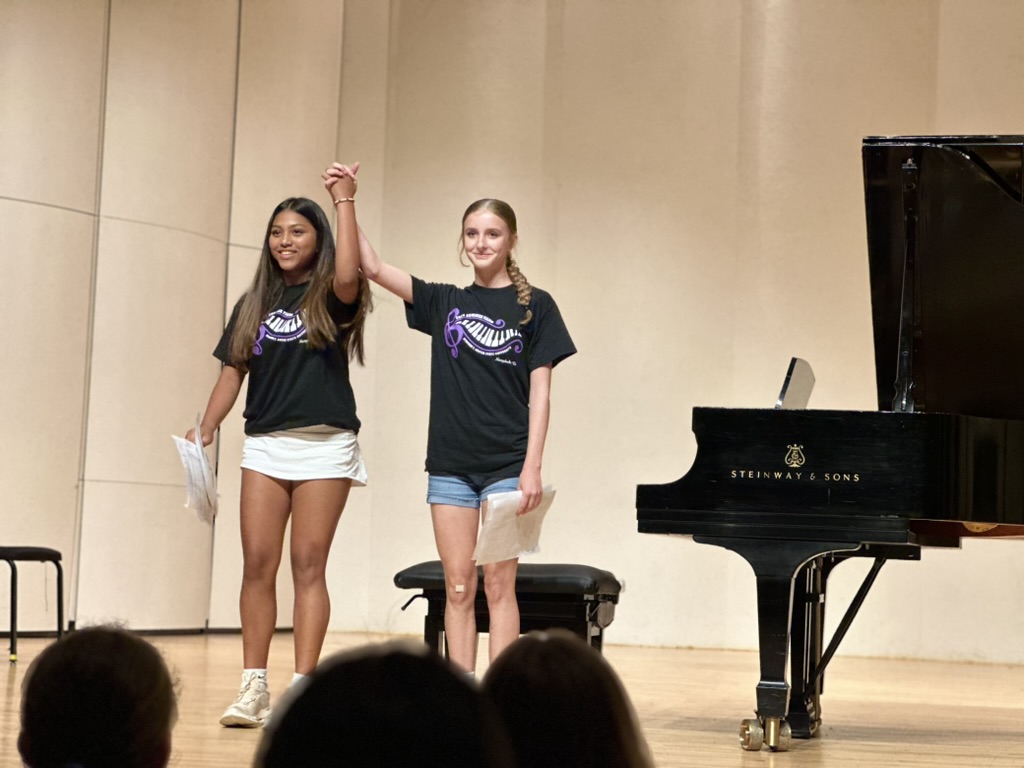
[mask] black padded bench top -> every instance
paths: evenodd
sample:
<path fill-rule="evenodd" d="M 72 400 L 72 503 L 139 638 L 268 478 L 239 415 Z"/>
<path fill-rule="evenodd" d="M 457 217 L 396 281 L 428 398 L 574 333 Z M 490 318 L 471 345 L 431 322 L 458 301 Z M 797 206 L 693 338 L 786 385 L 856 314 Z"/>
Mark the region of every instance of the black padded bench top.
<path fill-rule="evenodd" d="M 61 554 L 58 550 L 44 547 L 26 546 L 2 546 L 0 549 L 0 560 L 35 561 L 41 562 L 56 561 L 61 561 Z"/>
<path fill-rule="evenodd" d="M 598 596 L 607 601 L 617 603 L 621 585 L 611 572 L 589 566 L 574 564 L 552 564 L 520 563 L 517 568 L 516 587 L 517 594 L 564 594 Z M 438 559 L 417 564 L 404 569 L 395 575 L 394 580 L 396 587 L 404 589 L 445 590 L 445 584 L 442 566 Z M 483 569 L 478 567 L 478 591 L 483 589 Z"/>

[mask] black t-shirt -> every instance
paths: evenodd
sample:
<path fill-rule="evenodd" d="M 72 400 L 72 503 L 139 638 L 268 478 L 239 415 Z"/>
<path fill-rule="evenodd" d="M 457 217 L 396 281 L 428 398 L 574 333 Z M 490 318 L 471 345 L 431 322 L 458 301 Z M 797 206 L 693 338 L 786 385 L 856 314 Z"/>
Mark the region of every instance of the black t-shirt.
<path fill-rule="evenodd" d="M 413 304 L 406 304 L 408 326 L 432 336 L 430 414 L 426 466 L 428 472 L 494 480 L 520 475 L 528 444 L 530 371 L 548 364 L 554 365 L 577 352 L 554 301 L 548 293 L 534 286 L 530 306 L 533 316 L 526 326 L 519 325 L 524 314 L 514 286 L 493 289 L 472 285 L 463 289 L 452 285 L 428 283 L 413 277 Z"/>
<path fill-rule="evenodd" d="M 260 324 L 252 356 L 248 360 L 249 380 L 244 413 L 246 435 L 255 435 L 322 424 L 343 429 L 359 430 L 355 401 L 349 378 L 348 358 L 343 345 L 344 335 L 339 331 L 337 343 L 320 350 L 309 349 L 306 329 L 297 310 L 309 284 L 286 286 L 280 301 Z M 241 304 L 241 298 L 235 306 L 230 320 L 213 354 L 225 364 L 230 364 L 229 353 L 230 340 Z M 328 311 L 336 323 L 348 322 L 355 315 L 356 305 L 345 305 L 331 291 L 328 295 Z"/>

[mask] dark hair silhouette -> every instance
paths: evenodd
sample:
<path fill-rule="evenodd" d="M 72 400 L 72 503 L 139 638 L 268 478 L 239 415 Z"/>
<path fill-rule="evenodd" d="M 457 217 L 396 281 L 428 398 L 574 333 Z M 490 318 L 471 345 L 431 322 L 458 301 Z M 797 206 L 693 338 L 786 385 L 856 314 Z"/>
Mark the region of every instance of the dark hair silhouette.
<path fill-rule="evenodd" d="M 72 765 L 84 768 L 158 768 L 166 765 L 170 755 L 172 729 L 177 717 L 175 686 L 162 656 L 150 643 L 128 631 L 116 627 L 100 626 L 75 631 L 45 648 L 30 666 L 23 684 L 20 733 L 17 746 L 26 765 L 32 768 L 65 768 Z"/>
<path fill-rule="evenodd" d="M 322 662 L 295 696 L 277 709 L 260 745 L 255 764 L 259 768 L 347 766 L 373 768 L 450 768 L 512 768 L 508 743 L 496 714 L 475 685 L 436 654 L 422 647 L 399 643 L 390 643 L 335 655 Z"/>
<path fill-rule="evenodd" d="M 484 692 L 496 706 L 511 740 L 518 765 L 530 768 L 562 768 L 566 766 L 586 766 L 590 768 L 652 768 L 653 764 L 630 701 L 616 674 L 600 653 L 565 629 L 531 633 L 517 640 L 504 650 L 487 671 L 483 684 Z"/>

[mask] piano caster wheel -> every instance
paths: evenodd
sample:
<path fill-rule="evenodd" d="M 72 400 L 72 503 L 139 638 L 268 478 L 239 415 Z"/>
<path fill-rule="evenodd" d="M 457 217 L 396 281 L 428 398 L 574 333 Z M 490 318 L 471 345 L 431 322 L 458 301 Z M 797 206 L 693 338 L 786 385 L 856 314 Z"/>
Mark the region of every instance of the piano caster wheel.
<path fill-rule="evenodd" d="M 767 745 L 771 751 L 788 751 L 792 736 L 792 732 L 790 724 L 780 718 L 766 718 L 764 728 Z"/>
<path fill-rule="evenodd" d="M 763 745 L 764 737 L 764 731 L 760 722 L 758 719 L 745 719 L 741 721 L 739 731 L 739 742 L 742 749 L 749 751 L 759 751 Z"/>

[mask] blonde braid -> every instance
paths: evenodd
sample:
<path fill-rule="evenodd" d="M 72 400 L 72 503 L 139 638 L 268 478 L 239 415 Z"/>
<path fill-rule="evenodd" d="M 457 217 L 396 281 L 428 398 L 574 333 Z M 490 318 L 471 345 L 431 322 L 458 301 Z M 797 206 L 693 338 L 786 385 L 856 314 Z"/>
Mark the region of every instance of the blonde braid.
<path fill-rule="evenodd" d="M 517 303 L 525 308 L 525 315 L 518 325 L 524 326 L 529 323 L 532 318 L 532 312 L 529 308 L 532 295 L 532 287 L 527 279 L 520 270 L 516 261 L 510 252 L 506 259 L 506 269 L 512 282 L 516 289 L 518 297 Z"/>

